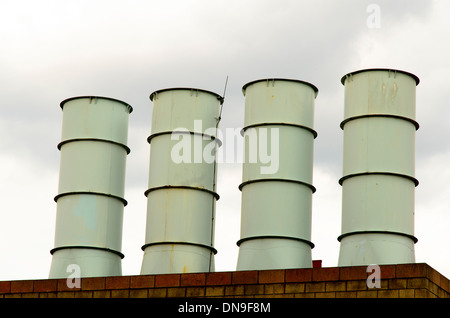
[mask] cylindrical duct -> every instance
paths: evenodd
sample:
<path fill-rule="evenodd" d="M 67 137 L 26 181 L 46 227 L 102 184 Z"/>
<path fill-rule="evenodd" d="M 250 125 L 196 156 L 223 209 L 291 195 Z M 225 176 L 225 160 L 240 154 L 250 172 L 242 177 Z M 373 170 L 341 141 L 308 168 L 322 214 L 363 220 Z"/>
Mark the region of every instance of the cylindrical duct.
<path fill-rule="evenodd" d="M 128 131 L 128 118 L 132 110 L 131 106 L 121 101 L 111 98 L 92 96 L 84 96 L 65 99 L 60 105 L 63 111 L 62 140 L 58 145 L 60 152 L 60 165 L 58 194 L 55 198 L 57 205 L 55 240 L 55 247 L 51 250 L 52 258 L 49 278 L 64 278 L 72 274 L 73 265 L 79 266 L 77 270 L 81 277 L 106 276 L 114 276 L 121 275 L 123 210 L 127 202 L 124 198 L 125 170 L 127 153 L 131 152 L 127 145 Z"/>
<path fill-rule="evenodd" d="M 314 130 L 314 103 L 319 89 L 309 83 L 297 80 L 275 78 L 258 80 L 246 84 L 243 88 L 245 99 L 245 115 L 243 132 L 244 144 L 243 181 L 239 187 L 242 195 L 241 210 L 241 228 L 240 239 L 237 243 L 239 250 L 237 270 L 256 270 L 286 268 L 312 268 L 311 250 L 314 246 L 311 240 L 312 193 L 316 190 L 312 184 L 313 164 L 313 143 L 317 134 Z"/>
<path fill-rule="evenodd" d="M 147 198 L 147 219 L 145 244 L 142 248 L 144 252 L 141 274 L 204 272 L 214 271 L 214 230 L 216 201 L 219 197 L 216 191 L 216 151 L 220 141 L 217 137 L 217 130 L 223 98 L 217 94 L 204 90 L 192 88 L 172 88 L 153 92 L 150 96 L 153 106 L 151 135 L 147 138 L 151 146 L 149 173 L 149 185 L 145 194 Z"/>
<path fill-rule="evenodd" d="M 341 80 L 345 88 L 344 119 L 341 125 L 344 134 L 343 157 L 343 177 L 338 181 L 342 186 L 342 231 L 338 239 L 340 243 L 339 266 L 409 263 L 415 262 L 414 244 L 417 240 L 414 235 L 414 202 L 415 188 L 418 184 L 415 174 L 415 134 L 419 126 L 415 119 L 415 93 L 419 80 L 415 75 L 403 71 L 388 69 L 366 69 L 347 74 Z"/>

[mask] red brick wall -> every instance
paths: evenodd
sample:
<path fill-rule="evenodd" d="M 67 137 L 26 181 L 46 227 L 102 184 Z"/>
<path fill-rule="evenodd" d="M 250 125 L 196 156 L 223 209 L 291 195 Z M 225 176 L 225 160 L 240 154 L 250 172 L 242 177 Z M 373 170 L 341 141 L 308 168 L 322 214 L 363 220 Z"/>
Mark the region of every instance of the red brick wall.
<path fill-rule="evenodd" d="M 277 298 L 281 297 L 300 298 L 450 298 L 449 280 L 427 264 L 419 264 L 380 265 L 380 271 L 381 275 L 380 288 L 368 288 L 367 283 L 368 274 L 366 266 L 346 267 L 316 267 L 309 269 L 297 269 L 199 273 L 106 277 L 82 278 L 80 288 L 69 288 L 65 279 L 0 281 L 0 298 L 149 298 L 158 297 L 162 298 L 177 297 L 238 297 L 242 298 L 263 297 Z"/>

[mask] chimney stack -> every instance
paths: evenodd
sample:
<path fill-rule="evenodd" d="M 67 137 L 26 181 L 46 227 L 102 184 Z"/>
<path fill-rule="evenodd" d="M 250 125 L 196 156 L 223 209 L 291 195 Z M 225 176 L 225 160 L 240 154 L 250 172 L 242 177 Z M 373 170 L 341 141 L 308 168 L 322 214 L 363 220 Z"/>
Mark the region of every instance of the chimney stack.
<path fill-rule="evenodd" d="M 317 134 L 314 130 L 314 102 L 318 92 L 317 88 L 309 83 L 297 80 L 273 78 L 253 81 L 243 86 L 243 93 L 245 97 L 244 148 L 243 181 L 239 187 L 242 193 L 241 220 L 241 237 L 237 243 L 239 250 L 237 270 L 257 270 L 287 268 L 312 268 L 311 250 L 314 246 L 311 240 L 312 193 L 316 190 L 312 184 L 313 164 L 313 143 Z"/>
<path fill-rule="evenodd" d="M 82 277 L 121 275 L 123 210 L 127 203 L 124 197 L 124 189 L 126 158 L 130 150 L 127 145 L 128 125 L 128 117 L 132 110 L 131 106 L 121 101 L 112 98 L 92 96 L 84 96 L 65 99 L 60 105 L 63 111 L 62 140 L 58 145 L 60 152 L 60 165 L 58 193 L 55 199 L 57 206 L 55 238 L 55 245 L 51 251 L 52 259 L 49 278 L 64 278 L 69 276 L 73 270 Z"/>
<path fill-rule="evenodd" d="M 219 196 L 216 191 L 216 149 L 220 141 L 216 135 L 220 117 L 222 97 L 209 91 L 191 88 L 172 88 L 155 91 L 149 96 L 153 104 L 151 136 L 147 139 L 151 146 L 148 190 L 144 193 L 147 197 L 147 220 L 145 244 L 142 248 L 144 252 L 141 274 L 185 273 L 190 272 L 207 272 L 214 271 L 214 256 L 217 252 L 214 246 L 215 205 Z"/>
<path fill-rule="evenodd" d="M 390 69 L 366 69 L 347 74 L 341 80 L 345 88 L 344 121 L 340 124 L 344 134 L 343 157 L 343 177 L 338 181 L 342 186 L 342 234 L 337 238 L 340 243 L 339 266 L 411 263 L 415 262 L 414 244 L 417 240 L 414 235 L 414 194 L 418 181 L 415 177 L 415 134 L 419 126 L 415 119 L 415 93 L 419 80 L 415 75 L 402 71 Z"/>

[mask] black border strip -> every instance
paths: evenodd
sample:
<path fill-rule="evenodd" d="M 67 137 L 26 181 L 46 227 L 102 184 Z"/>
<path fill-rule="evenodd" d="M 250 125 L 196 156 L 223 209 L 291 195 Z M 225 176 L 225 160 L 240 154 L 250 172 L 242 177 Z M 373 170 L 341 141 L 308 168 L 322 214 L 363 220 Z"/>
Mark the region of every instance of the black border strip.
<path fill-rule="evenodd" d="M 86 95 L 84 96 L 77 96 L 68 98 L 62 101 L 60 104 L 61 109 L 63 109 L 64 104 L 67 102 L 78 99 L 84 99 L 89 98 L 90 100 L 95 99 L 102 99 L 109 100 L 121 103 L 125 105 L 128 109 L 128 110 L 130 114 L 133 110 L 132 106 L 120 100 L 114 98 L 101 96 L 96 96 Z"/>
<path fill-rule="evenodd" d="M 419 181 L 415 178 L 411 176 L 403 174 L 391 172 L 360 172 L 362 173 L 357 173 L 346 175 L 339 179 L 339 184 L 342 185 L 345 180 L 354 177 L 362 176 L 367 175 L 387 175 L 400 177 L 405 178 L 413 182 L 417 188 L 418 184 L 419 186 Z"/>
<path fill-rule="evenodd" d="M 241 134 L 243 137 L 245 130 L 247 130 L 249 128 L 253 128 L 261 126 L 289 126 L 293 127 L 300 128 L 307 130 L 313 134 L 315 140 L 316 137 L 317 139 L 318 134 L 315 130 L 309 127 L 302 125 L 290 123 L 278 122 L 272 122 L 268 123 L 260 123 L 249 125 L 243 128 L 242 127 Z"/>
<path fill-rule="evenodd" d="M 235 243 L 237 244 L 235 245 L 240 246 L 240 244 L 246 241 L 257 239 L 286 239 L 300 241 L 307 244 L 312 248 L 316 247 L 315 246 L 312 242 L 301 238 L 295 237 L 286 236 L 272 235 L 262 235 L 260 236 L 254 236 L 242 238 Z"/>
<path fill-rule="evenodd" d="M 319 91 L 317 87 L 314 85 L 308 82 L 302 80 L 285 78 L 262 78 L 264 79 L 259 79 L 251 81 L 245 84 L 242 88 L 243 95 L 245 96 L 246 88 L 251 85 L 260 82 L 268 82 L 272 81 L 273 82 L 278 81 L 282 81 L 295 82 L 307 85 L 311 87 L 314 91 L 315 93 L 315 97 L 317 97 Z"/>
<path fill-rule="evenodd" d="M 172 244 L 179 245 L 189 245 L 196 246 L 209 249 L 211 251 L 215 254 L 217 254 L 217 250 L 213 247 L 208 245 L 197 243 L 182 241 L 163 241 L 159 242 L 156 242 L 148 243 L 142 246 L 141 248 L 144 252 L 147 247 L 157 245 L 168 245 Z"/>
<path fill-rule="evenodd" d="M 129 147 L 128 146 L 118 142 L 110 140 L 98 138 L 72 138 L 74 139 L 70 139 L 62 141 L 57 145 L 58 150 L 62 150 L 61 149 L 63 145 L 71 142 L 90 141 L 104 142 L 109 143 L 123 147 L 126 151 L 128 155 L 131 151 Z"/>
<path fill-rule="evenodd" d="M 222 146 L 222 141 L 216 137 L 214 136 L 198 132 L 186 131 L 162 131 L 164 132 L 160 132 L 152 134 L 147 138 L 147 142 L 150 144 L 152 139 L 159 136 L 169 134 L 187 134 L 203 136 L 204 140 L 212 139 L 210 140 L 216 140 L 216 141 L 219 145 L 219 147 Z M 205 137 L 207 137 L 207 139 L 204 138 Z"/>
<path fill-rule="evenodd" d="M 120 256 L 122 259 L 126 256 L 120 252 L 112 249 L 102 247 L 92 246 L 88 246 L 76 245 L 74 246 L 64 246 L 56 247 L 50 250 L 50 254 L 52 255 L 57 251 L 65 249 L 90 249 L 101 250 L 113 253 Z"/>
<path fill-rule="evenodd" d="M 272 181 L 279 182 L 288 182 L 295 183 L 307 186 L 308 187 L 312 190 L 313 193 L 316 192 L 316 188 L 312 185 L 308 183 L 302 181 L 289 179 L 278 178 L 274 178 L 270 179 L 271 178 L 266 178 L 264 179 L 256 179 L 250 180 L 243 182 L 238 186 L 239 190 L 243 191 L 242 190 L 243 187 L 248 184 L 260 182 L 268 182 Z"/>
<path fill-rule="evenodd" d="M 409 238 L 415 242 L 413 243 L 417 243 L 418 241 L 418 239 L 414 236 L 409 234 L 398 232 L 388 231 L 374 230 L 370 230 L 368 231 L 357 231 L 341 234 L 337 239 L 339 242 L 345 237 L 353 235 L 366 234 L 390 234 L 404 236 Z"/>
<path fill-rule="evenodd" d="M 216 96 L 216 97 L 222 105 L 224 101 L 224 97 L 214 92 L 207 90 L 198 88 L 180 87 L 174 87 L 172 88 L 166 88 L 157 90 L 153 92 L 149 95 L 149 99 L 153 102 L 154 96 L 157 96 L 159 93 L 168 91 L 177 90 L 193 91 L 200 92 L 209 93 Z"/>
<path fill-rule="evenodd" d="M 72 191 L 74 192 L 69 192 L 61 193 L 57 195 L 53 198 L 56 203 L 58 199 L 64 196 L 71 195 L 83 194 L 92 195 L 97 195 L 109 197 L 116 199 L 120 201 L 126 206 L 129 203 L 124 198 L 114 195 L 106 193 L 97 192 L 87 191 Z"/>
<path fill-rule="evenodd" d="M 363 114 L 365 115 L 361 115 L 350 117 L 344 120 L 340 123 L 340 128 L 343 129 L 345 124 L 350 121 L 365 118 L 376 117 L 380 117 L 393 118 L 407 121 L 411 123 L 416 127 L 416 132 L 420 127 L 420 126 L 418 122 L 410 118 L 398 115 L 390 114 Z"/>
<path fill-rule="evenodd" d="M 369 68 L 367 69 L 363 69 L 355 71 L 348 73 L 341 78 L 341 82 L 344 86 L 345 84 L 345 80 L 353 75 L 364 72 L 373 71 L 380 71 L 393 72 L 394 74 L 398 72 L 399 73 L 405 74 L 412 77 L 415 81 L 416 82 L 416 86 L 420 83 L 420 79 L 415 75 L 409 72 L 401 70 L 396 69 L 384 68 Z"/>
<path fill-rule="evenodd" d="M 153 191 L 164 189 L 185 189 L 196 190 L 206 192 L 213 195 L 218 201 L 220 198 L 219 194 L 211 190 L 205 188 L 201 188 L 192 186 L 181 185 L 177 186 L 173 185 L 165 185 L 163 186 L 153 187 L 146 190 L 144 193 L 145 196 L 148 196 L 149 193 Z"/>

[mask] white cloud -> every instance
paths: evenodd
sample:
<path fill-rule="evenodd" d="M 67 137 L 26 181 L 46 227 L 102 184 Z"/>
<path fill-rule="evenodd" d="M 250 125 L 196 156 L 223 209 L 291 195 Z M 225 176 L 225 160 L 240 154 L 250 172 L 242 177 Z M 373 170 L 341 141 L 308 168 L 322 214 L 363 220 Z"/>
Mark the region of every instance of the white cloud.
<path fill-rule="evenodd" d="M 448 234 L 448 227 L 450 223 L 450 216 L 447 209 L 450 205 L 450 170 L 448 163 L 450 159 L 450 150 L 438 154 L 432 155 L 418 163 L 417 168 L 417 173 L 420 183 L 416 191 L 416 200 L 415 223 L 416 235 L 419 241 L 416 245 L 416 261 L 424 262 L 433 267 L 447 277 L 449 276 L 450 263 L 450 259 L 445 247 L 450 243 L 450 237 Z"/>
<path fill-rule="evenodd" d="M 4 280 L 40 278 L 47 278 L 50 264 L 50 250 L 53 246 L 56 206 L 50 193 L 57 190 L 57 172 L 47 169 L 41 169 L 41 163 L 35 162 L 29 157 L 21 158 L 15 155 L 1 154 L 0 159 L 0 173 L 1 177 L 0 190 L 2 201 L 2 209 L 0 221 L 0 251 L 4 256 L 0 266 L 0 279 Z"/>

